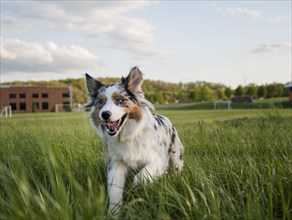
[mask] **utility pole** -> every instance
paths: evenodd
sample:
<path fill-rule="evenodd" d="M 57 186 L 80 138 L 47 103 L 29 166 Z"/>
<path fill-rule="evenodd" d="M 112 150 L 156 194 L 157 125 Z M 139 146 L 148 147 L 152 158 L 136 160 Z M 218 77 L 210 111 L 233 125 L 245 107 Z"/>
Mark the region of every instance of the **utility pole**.
<path fill-rule="evenodd" d="M 244 97 L 246 94 L 246 78 L 244 78 L 244 87 L 243 92 L 244 90 Z"/>

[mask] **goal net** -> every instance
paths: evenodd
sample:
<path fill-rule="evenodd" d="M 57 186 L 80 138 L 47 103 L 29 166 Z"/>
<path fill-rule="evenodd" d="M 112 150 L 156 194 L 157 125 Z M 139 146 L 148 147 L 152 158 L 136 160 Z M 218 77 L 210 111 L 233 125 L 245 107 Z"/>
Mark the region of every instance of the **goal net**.
<path fill-rule="evenodd" d="M 12 116 L 12 109 L 10 105 L 9 106 L 5 106 L 0 108 L 0 115 L 1 117 L 5 116 L 7 119 L 7 117 L 11 118 Z"/>
<path fill-rule="evenodd" d="M 231 101 L 227 101 L 219 100 L 220 101 L 215 101 L 214 104 L 214 110 L 226 109 L 229 110 L 231 109 Z"/>
<path fill-rule="evenodd" d="M 84 109 L 83 105 L 82 105 L 78 103 L 76 104 L 56 104 L 55 107 L 55 112 L 80 112 L 84 111 Z"/>

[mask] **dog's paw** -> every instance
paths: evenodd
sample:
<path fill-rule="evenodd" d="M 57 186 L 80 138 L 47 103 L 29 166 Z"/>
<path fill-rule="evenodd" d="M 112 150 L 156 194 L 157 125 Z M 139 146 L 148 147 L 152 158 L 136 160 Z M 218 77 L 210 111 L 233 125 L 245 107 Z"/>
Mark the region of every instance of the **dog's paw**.
<path fill-rule="evenodd" d="M 175 168 L 178 173 L 180 173 L 182 171 L 184 164 L 185 163 L 181 160 L 179 161 L 177 161 L 176 165 L 175 163 Z"/>

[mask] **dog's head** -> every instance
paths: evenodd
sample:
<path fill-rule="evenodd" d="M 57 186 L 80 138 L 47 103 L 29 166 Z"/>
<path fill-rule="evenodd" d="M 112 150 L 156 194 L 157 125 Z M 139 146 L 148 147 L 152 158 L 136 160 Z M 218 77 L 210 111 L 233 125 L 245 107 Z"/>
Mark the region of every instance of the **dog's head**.
<path fill-rule="evenodd" d="M 143 77 L 141 72 L 136 66 L 130 70 L 130 72 L 126 78 L 122 77 L 121 82 L 116 84 L 106 85 L 86 74 L 86 83 L 89 99 L 89 103 L 85 106 L 88 108 L 92 108 L 91 116 L 94 124 L 97 128 L 100 124 L 105 129 L 110 136 L 114 136 L 118 135 L 123 128 L 127 121 L 134 120 L 138 123 L 142 118 L 142 109 L 140 108 L 146 107 L 153 108 L 153 106 L 150 102 L 145 99 L 141 87 L 143 81 Z"/>

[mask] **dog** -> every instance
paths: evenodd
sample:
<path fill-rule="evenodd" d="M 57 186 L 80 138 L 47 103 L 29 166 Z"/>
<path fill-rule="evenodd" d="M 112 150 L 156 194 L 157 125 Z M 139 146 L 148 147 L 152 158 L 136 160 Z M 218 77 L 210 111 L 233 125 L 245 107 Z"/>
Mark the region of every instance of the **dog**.
<path fill-rule="evenodd" d="M 175 128 L 167 117 L 155 114 L 152 114 L 151 110 L 155 111 L 152 103 L 145 99 L 141 86 L 143 82 L 143 75 L 138 67 L 133 67 L 126 78 L 122 77 L 119 83 L 109 85 L 105 85 L 101 82 L 95 79 L 86 73 L 86 84 L 89 101 L 85 107 L 90 110 L 90 118 L 91 124 L 95 129 L 104 142 L 105 148 L 107 167 L 107 187 L 109 198 L 109 212 L 114 214 L 118 212 L 122 204 L 123 190 L 127 176 L 135 171 L 138 173 L 134 176 L 134 184 L 150 182 L 157 177 L 165 173 L 171 164 L 180 172 L 183 168 L 184 163 L 183 158 L 183 146 Z"/>

